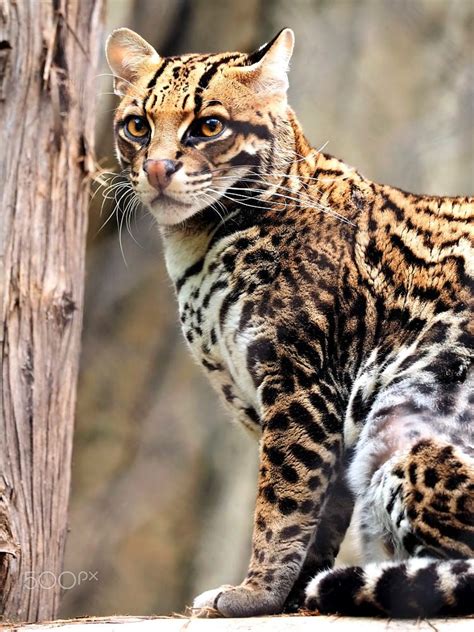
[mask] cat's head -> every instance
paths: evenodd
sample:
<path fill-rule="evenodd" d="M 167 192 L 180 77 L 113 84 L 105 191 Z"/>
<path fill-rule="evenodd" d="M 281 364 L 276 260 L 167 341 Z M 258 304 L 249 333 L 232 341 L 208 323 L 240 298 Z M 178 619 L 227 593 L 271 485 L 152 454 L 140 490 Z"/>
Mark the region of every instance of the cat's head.
<path fill-rule="evenodd" d="M 291 131 L 286 96 L 288 85 L 287 73 L 294 42 L 293 31 L 285 28 L 270 42 L 252 54 L 232 53 L 160 57 L 153 47 L 133 31 L 122 28 L 113 32 L 108 39 L 106 48 L 107 58 L 114 77 L 114 90 L 121 98 L 115 117 L 116 150 L 122 166 L 128 170 L 134 189 L 161 225 L 175 225 L 191 217 L 217 200 L 240 199 L 238 189 L 229 188 L 239 182 L 245 190 L 247 175 L 258 173 L 262 178 L 288 163 Z"/>

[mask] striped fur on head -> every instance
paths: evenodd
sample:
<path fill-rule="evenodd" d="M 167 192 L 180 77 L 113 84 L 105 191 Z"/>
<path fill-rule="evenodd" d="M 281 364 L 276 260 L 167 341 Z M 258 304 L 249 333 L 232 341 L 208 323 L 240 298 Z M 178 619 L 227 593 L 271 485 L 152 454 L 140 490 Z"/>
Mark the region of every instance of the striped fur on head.
<path fill-rule="evenodd" d="M 153 47 L 135 33 L 127 29 L 118 29 L 112 33 L 107 42 L 107 57 L 115 79 L 115 90 L 122 98 L 115 116 L 116 149 L 121 164 L 129 170 L 132 186 L 161 225 L 178 224 L 211 205 L 219 213 L 225 213 L 228 199 L 225 192 L 240 180 L 246 187 L 246 175 L 257 173 L 263 178 L 268 177 L 271 191 L 271 172 L 276 169 L 280 172 L 294 157 L 288 143 L 290 135 L 286 95 L 288 85 L 287 72 L 293 46 L 293 35 L 291 29 L 284 29 L 271 42 L 252 54 L 232 53 L 160 57 Z M 165 189 L 157 191 L 148 180 L 145 165 L 146 160 L 172 160 L 177 167 Z M 214 137 L 200 137 L 200 122 L 216 118 L 222 126 L 222 131 Z M 147 134 L 134 138 L 127 131 L 127 123 L 134 117 L 139 117 L 148 128 Z"/>

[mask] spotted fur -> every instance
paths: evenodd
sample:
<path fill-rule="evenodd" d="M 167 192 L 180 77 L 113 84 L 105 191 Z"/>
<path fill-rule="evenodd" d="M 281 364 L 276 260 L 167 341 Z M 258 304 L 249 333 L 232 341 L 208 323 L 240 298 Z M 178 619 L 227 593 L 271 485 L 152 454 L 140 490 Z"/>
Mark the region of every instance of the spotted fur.
<path fill-rule="evenodd" d="M 136 34 L 122 28 L 110 36 L 107 53 L 121 99 L 115 118 L 117 153 L 133 189 L 160 223 L 169 274 L 175 285 L 184 337 L 236 418 L 259 439 L 260 465 L 251 558 L 247 575 L 240 587 L 224 586 L 197 597 L 195 607 L 211 607 L 226 616 L 262 615 L 305 606 L 325 612 L 410 616 L 473 613 L 474 552 L 472 390 L 473 199 L 415 195 L 370 181 L 341 161 L 310 147 L 286 99 L 287 70 L 294 39 L 288 28 L 254 54 L 231 53 L 162 58 Z M 356 503 L 367 566 L 331 569 Z M 220 118 L 224 131 L 214 138 L 198 138 L 191 130 L 208 117 Z M 139 117 L 148 130 L 145 140 L 128 138 L 124 128 L 129 117 Z M 159 170 L 153 180 L 147 166 Z M 164 160 L 173 173 L 164 175 Z"/>

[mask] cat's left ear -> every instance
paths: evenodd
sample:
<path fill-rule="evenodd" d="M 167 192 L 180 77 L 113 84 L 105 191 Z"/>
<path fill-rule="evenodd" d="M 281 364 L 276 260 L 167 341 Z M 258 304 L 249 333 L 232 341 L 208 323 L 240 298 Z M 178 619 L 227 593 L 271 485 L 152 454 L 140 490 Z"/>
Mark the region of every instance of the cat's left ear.
<path fill-rule="evenodd" d="M 129 86 L 134 83 L 140 75 L 144 71 L 147 64 L 156 65 L 160 62 L 160 57 L 154 48 L 140 36 L 132 30 L 125 28 L 120 28 L 113 31 L 106 41 L 106 56 L 111 70 L 114 76 L 114 91 L 118 96 L 122 96 L 126 93 Z"/>
<path fill-rule="evenodd" d="M 254 87 L 259 91 L 270 93 L 278 93 L 285 94 L 288 88 L 288 79 L 287 75 L 289 68 L 289 64 L 293 51 L 295 38 L 294 33 L 290 28 L 285 28 L 280 31 L 271 41 L 265 44 L 256 51 L 248 56 L 248 65 L 244 66 L 233 67 L 229 69 L 230 73 L 236 78 L 246 83 L 251 82 Z"/>

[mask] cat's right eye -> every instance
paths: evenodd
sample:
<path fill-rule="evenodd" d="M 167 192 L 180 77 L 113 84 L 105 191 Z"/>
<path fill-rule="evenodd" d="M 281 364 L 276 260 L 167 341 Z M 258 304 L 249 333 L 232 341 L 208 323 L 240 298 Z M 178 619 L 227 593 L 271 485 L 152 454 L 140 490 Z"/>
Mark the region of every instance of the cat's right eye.
<path fill-rule="evenodd" d="M 126 118 L 124 124 L 124 128 L 125 134 L 132 140 L 144 141 L 148 137 L 150 132 L 150 128 L 147 121 L 144 117 L 140 116 L 133 115 Z"/>

